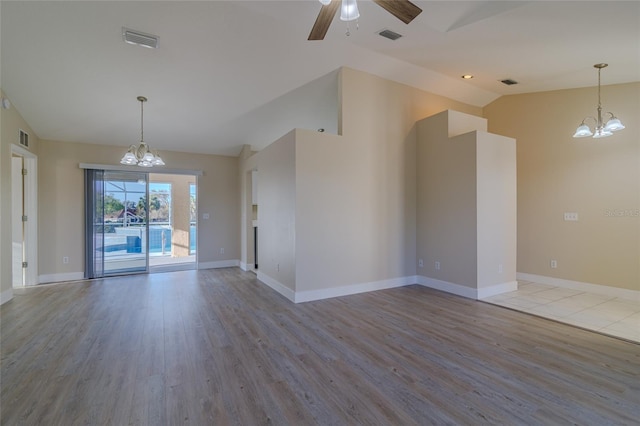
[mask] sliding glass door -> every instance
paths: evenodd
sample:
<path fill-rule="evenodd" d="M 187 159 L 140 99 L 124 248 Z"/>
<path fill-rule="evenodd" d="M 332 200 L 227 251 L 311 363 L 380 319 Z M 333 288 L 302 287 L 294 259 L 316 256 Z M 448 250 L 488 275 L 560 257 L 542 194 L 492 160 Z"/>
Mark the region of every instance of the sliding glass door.
<path fill-rule="evenodd" d="M 87 278 L 91 278 L 148 271 L 148 173 L 138 172 L 99 170 L 86 170 L 86 187 L 87 191 L 86 218 Z"/>

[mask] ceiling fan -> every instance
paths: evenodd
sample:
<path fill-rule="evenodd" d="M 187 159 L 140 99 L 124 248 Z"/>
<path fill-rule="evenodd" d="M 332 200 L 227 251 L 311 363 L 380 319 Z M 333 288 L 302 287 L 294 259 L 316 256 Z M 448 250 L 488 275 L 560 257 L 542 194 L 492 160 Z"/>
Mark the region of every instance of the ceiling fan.
<path fill-rule="evenodd" d="M 345 21 L 350 21 L 356 19 L 359 15 L 357 8 L 356 0 L 319 0 L 322 5 L 321 9 L 309 35 L 308 40 L 323 40 L 336 13 L 342 3 L 341 19 Z M 412 3 L 408 0 L 372 0 L 377 4 L 399 19 L 406 24 L 409 23 L 422 12 L 422 9 Z"/>

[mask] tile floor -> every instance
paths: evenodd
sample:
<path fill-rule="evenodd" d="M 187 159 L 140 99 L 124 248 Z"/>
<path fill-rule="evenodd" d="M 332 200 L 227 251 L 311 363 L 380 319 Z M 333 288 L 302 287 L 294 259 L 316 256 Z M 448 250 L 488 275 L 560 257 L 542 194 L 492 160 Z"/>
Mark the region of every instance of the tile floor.
<path fill-rule="evenodd" d="M 518 291 L 509 292 L 483 299 L 483 301 L 536 315 L 572 325 L 640 343 L 640 300 L 628 300 L 605 295 L 524 281 L 519 281 Z"/>

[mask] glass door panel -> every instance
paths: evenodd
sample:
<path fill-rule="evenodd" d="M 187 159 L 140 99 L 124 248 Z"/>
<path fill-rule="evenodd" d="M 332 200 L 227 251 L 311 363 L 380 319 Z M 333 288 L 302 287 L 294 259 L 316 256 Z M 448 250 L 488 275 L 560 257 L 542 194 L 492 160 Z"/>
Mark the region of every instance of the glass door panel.
<path fill-rule="evenodd" d="M 102 240 L 103 275 L 111 275 L 138 272 L 144 272 L 148 270 L 148 207 L 147 203 L 148 195 L 147 174 L 138 172 L 104 171 L 102 234 L 100 239 Z"/>

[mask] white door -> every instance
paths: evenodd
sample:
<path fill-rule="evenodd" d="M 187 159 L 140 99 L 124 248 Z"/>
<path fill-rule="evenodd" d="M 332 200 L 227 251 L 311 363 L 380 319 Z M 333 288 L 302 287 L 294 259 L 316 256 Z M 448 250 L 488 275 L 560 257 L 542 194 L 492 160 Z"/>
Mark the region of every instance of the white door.
<path fill-rule="evenodd" d="M 23 165 L 23 158 L 15 156 L 12 159 L 12 221 L 12 275 L 13 279 L 12 284 L 14 288 L 24 286 L 24 269 L 22 265 L 24 260 L 24 230 L 23 226 L 24 204 Z"/>

